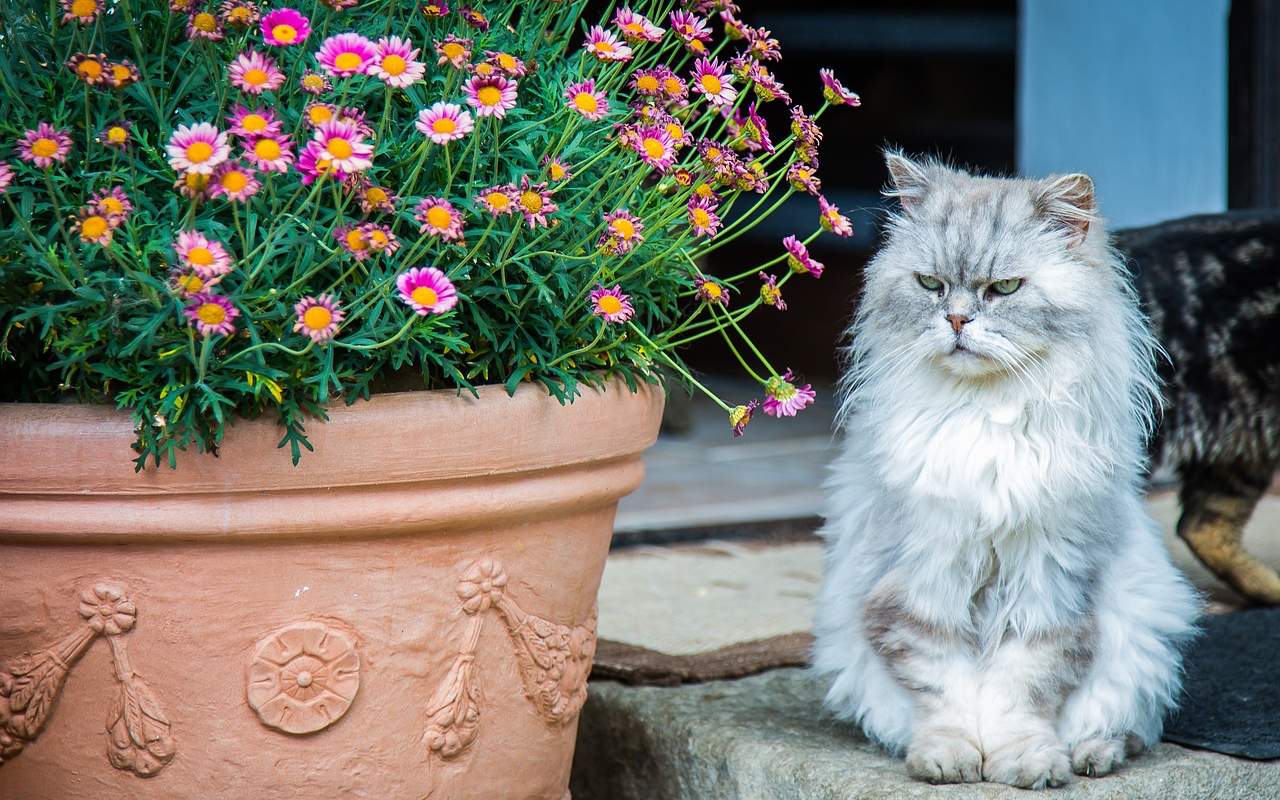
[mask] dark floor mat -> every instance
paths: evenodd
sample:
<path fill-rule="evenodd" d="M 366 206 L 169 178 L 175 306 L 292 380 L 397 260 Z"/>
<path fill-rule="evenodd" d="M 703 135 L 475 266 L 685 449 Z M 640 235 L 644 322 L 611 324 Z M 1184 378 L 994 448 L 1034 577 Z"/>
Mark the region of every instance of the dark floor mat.
<path fill-rule="evenodd" d="M 1280 758 L 1280 608 L 1251 610 L 1207 616 L 1202 622 L 1203 634 L 1190 646 L 1185 665 L 1184 695 L 1180 711 L 1166 726 L 1164 738 L 1175 743 L 1255 759 Z"/>

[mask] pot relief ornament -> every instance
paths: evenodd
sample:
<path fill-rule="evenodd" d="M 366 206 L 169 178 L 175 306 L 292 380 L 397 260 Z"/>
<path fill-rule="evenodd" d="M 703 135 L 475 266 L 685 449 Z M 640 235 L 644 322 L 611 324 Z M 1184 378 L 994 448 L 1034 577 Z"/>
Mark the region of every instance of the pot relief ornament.
<path fill-rule="evenodd" d="M 526 612 L 507 594 L 508 578 L 500 562 L 485 559 L 471 564 L 463 573 L 456 587 L 462 610 L 470 618 L 465 636 L 450 670 L 428 703 L 428 726 L 423 739 L 430 753 L 449 760 L 465 752 L 479 735 L 481 687 L 476 655 L 480 634 L 486 618 L 496 615 L 502 620 L 512 642 L 524 690 L 536 713 L 550 725 L 562 726 L 575 720 L 587 697 L 587 681 L 596 645 L 595 610 L 584 624 L 570 626 L 549 621 Z"/>
<path fill-rule="evenodd" d="M 103 581 L 80 592 L 78 611 L 82 621 L 81 626 L 44 650 L 25 653 L 0 665 L 0 767 L 39 736 L 49 719 L 68 672 L 98 637 L 108 638 L 117 690 L 107 712 L 107 754 L 110 765 L 146 778 L 159 772 L 174 758 L 175 746 L 168 717 L 148 685 L 132 668 L 125 639 L 136 623 L 137 607 L 117 584 Z"/>
<path fill-rule="evenodd" d="M 344 633 L 320 622 L 299 622 L 276 631 L 259 642 L 249 668 L 247 699 L 264 725 L 292 734 L 304 734 L 318 731 L 334 723 L 346 713 L 358 691 L 360 678 L 360 659 L 354 644 Z"/>

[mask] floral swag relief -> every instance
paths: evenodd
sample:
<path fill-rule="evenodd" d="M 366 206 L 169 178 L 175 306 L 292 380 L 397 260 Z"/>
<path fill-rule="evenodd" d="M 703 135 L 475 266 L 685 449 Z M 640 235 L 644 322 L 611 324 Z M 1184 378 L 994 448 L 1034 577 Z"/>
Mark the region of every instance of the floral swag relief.
<path fill-rule="evenodd" d="M 0 665 L 0 767 L 23 750 L 27 743 L 35 740 L 47 722 L 69 670 L 99 635 L 106 636 L 110 649 L 118 691 L 107 713 L 108 758 L 113 767 L 147 777 L 158 773 L 173 759 L 175 748 L 170 722 L 151 690 L 130 665 L 125 637 L 135 624 L 138 609 L 117 584 L 101 582 L 80 593 L 78 611 L 83 621 L 80 628 L 43 650 L 25 653 Z"/>
<path fill-rule="evenodd" d="M 483 624 L 491 608 L 502 620 L 513 643 L 524 690 L 539 716 L 551 725 L 565 725 L 575 720 L 586 699 L 588 678 L 596 644 L 595 609 L 585 624 L 571 626 L 555 623 L 525 612 L 505 591 L 509 580 L 500 562 L 485 559 L 473 563 L 463 572 L 456 591 L 470 620 L 464 640 L 450 670 L 428 704 L 429 721 L 424 738 L 430 752 L 448 760 L 465 752 L 478 736 L 481 690 L 476 664 L 476 651 Z"/>

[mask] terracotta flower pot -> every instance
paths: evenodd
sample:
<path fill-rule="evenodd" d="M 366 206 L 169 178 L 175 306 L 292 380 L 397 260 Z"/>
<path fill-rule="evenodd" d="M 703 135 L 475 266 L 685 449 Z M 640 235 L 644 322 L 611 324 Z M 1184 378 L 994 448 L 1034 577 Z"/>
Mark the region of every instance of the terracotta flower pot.
<path fill-rule="evenodd" d="M 130 420 L 111 409 L 71 405 L 0 405 L 0 734 L 0 797 L 27 800 L 89 798 L 546 798 L 566 797 L 576 726 L 595 643 L 595 600 L 618 500 L 642 479 L 641 452 L 656 439 L 662 392 L 613 384 L 563 407 L 538 387 L 524 386 L 510 399 L 499 387 L 482 388 L 480 400 L 444 392 L 390 394 L 331 411 L 330 422 L 308 426 L 315 449 L 293 468 L 272 421 L 238 422 L 228 433 L 219 457 L 183 454 L 176 469 L 132 471 Z"/>

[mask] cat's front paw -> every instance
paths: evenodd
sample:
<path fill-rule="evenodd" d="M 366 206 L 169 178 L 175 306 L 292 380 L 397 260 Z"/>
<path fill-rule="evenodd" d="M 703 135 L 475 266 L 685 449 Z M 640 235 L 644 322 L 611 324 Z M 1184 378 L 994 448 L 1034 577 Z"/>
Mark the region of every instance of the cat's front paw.
<path fill-rule="evenodd" d="M 1125 762 L 1125 743 L 1123 739 L 1115 738 L 1093 737 L 1078 742 L 1071 748 L 1071 763 L 1073 771 L 1077 774 L 1092 777 L 1099 777 L 1109 774 L 1119 768 Z"/>
<path fill-rule="evenodd" d="M 1071 764 L 1066 746 L 1055 736 L 1049 733 L 1034 732 L 1010 739 L 984 754 L 982 773 L 985 780 L 1014 786 L 1026 789 L 1039 789 L 1062 786 L 1071 780 Z"/>
<path fill-rule="evenodd" d="M 907 751 L 906 764 L 909 775 L 913 778 L 935 784 L 977 782 L 982 780 L 982 754 L 976 745 L 962 735 L 959 730 L 926 730 L 915 735 Z"/>

